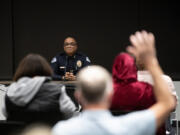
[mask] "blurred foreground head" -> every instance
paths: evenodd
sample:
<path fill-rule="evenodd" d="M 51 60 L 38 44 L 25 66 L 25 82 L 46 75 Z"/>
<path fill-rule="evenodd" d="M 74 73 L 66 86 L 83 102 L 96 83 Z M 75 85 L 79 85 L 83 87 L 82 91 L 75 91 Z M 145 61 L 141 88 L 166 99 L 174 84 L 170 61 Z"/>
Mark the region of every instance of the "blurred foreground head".
<path fill-rule="evenodd" d="M 109 104 L 109 98 L 112 94 L 112 79 L 110 74 L 106 69 L 102 67 L 97 65 L 92 65 L 94 66 L 90 66 L 86 67 L 79 72 L 77 76 L 77 82 L 78 80 L 77 87 L 77 92 L 80 93 L 80 99 L 83 105 L 92 104 L 98 104 L 105 103 Z"/>
<path fill-rule="evenodd" d="M 49 126 L 41 124 L 32 124 L 34 125 L 27 126 L 23 131 L 21 134 L 22 135 L 52 135 L 51 132 L 51 128 Z"/>

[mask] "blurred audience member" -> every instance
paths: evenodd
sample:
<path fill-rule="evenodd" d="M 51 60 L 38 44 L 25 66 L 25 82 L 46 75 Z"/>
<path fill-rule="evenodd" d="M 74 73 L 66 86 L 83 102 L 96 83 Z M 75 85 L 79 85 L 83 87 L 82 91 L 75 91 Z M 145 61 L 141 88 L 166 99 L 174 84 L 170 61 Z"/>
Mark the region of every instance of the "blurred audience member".
<path fill-rule="evenodd" d="M 154 84 L 151 74 L 145 69 L 145 65 L 137 58 L 136 60 L 136 64 L 138 69 L 137 75 L 138 81 L 145 82 L 150 83 L 148 84 L 154 85 Z M 168 85 L 168 87 L 170 91 L 172 94 L 173 97 L 174 95 L 175 100 L 178 101 L 178 97 L 176 91 L 175 92 L 175 87 L 171 78 L 170 77 L 170 76 L 163 74 L 162 77 Z M 166 121 L 166 134 L 171 134 L 173 128 L 172 127 L 171 122 L 171 118 L 170 120 L 171 114 Z M 163 134 L 165 135 L 165 127 L 163 127 L 159 130 L 158 131 L 159 134 Z"/>
<path fill-rule="evenodd" d="M 113 82 L 114 90 L 114 96 L 113 94 L 111 109 L 114 110 L 122 111 L 127 112 L 133 111 L 146 109 L 155 103 L 155 98 L 153 92 L 152 87 L 150 84 L 142 82 L 139 82 L 137 79 L 137 71 L 135 62 L 133 57 L 126 53 L 121 53 L 115 58 L 112 71 Z"/>
<path fill-rule="evenodd" d="M 76 108 L 74 104 L 71 100 L 67 95 L 65 90 L 65 86 L 61 84 L 57 84 L 52 82 L 50 77 L 53 72 L 50 66 L 46 60 L 41 56 L 37 54 L 30 54 L 23 58 L 18 67 L 15 73 L 14 78 L 14 82 L 7 88 L 7 92 L 5 96 L 3 109 L 4 113 L 7 117 L 7 120 L 22 121 L 28 123 L 39 122 L 43 122 L 54 125 L 58 120 L 67 118 L 71 117 L 74 113 Z"/>

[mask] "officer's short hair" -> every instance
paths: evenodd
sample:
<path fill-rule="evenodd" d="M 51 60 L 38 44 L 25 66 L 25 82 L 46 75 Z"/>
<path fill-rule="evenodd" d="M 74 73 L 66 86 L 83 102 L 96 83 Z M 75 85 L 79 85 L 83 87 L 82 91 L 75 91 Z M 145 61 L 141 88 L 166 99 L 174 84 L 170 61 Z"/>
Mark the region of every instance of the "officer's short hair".
<path fill-rule="evenodd" d="M 82 69 L 77 75 L 77 90 L 80 90 L 82 94 L 82 95 L 87 102 L 91 103 L 95 103 L 100 101 L 108 94 L 112 91 L 112 81 L 111 76 L 108 71 L 104 68 L 100 66 L 94 65 L 93 66 L 89 66 Z"/>
<path fill-rule="evenodd" d="M 26 76 L 26 77 L 43 76 L 52 76 L 53 72 L 49 64 L 46 59 L 42 56 L 38 54 L 29 54 L 27 55 L 23 58 L 19 64 L 17 69 L 13 78 L 14 81 L 16 81 L 20 78 Z"/>
<path fill-rule="evenodd" d="M 63 43 L 65 40 L 65 39 L 69 38 L 73 38 L 76 42 L 78 46 L 79 44 L 79 37 L 74 33 L 70 34 L 66 34 L 64 37 Z"/>

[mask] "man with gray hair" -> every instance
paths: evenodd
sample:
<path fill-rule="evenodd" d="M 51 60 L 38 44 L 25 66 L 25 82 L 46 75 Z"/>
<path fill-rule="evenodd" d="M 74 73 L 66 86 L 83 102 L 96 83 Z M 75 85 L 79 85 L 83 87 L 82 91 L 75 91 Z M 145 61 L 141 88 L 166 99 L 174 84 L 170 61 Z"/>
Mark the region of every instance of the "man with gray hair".
<path fill-rule="evenodd" d="M 153 34 L 145 31 L 137 32 L 129 37 L 132 44 L 132 46 L 127 47 L 127 51 L 140 59 L 144 63 L 146 67 L 152 75 L 154 82 L 154 93 L 157 101 L 158 102 L 147 110 L 130 113 L 124 116 L 115 117 L 111 115 L 108 109 L 110 105 L 113 92 L 112 82 L 111 77 L 107 70 L 100 66 L 90 66 L 83 69 L 78 73 L 77 78 L 78 83 L 77 86 L 76 94 L 75 94 L 82 105 L 84 110 L 80 116 L 71 119 L 67 121 L 63 121 L 56 124 L 52 131 L 53 135 L 151 135 L 155 134 L 156 129 L 162 124 L 170 112 L 175 106 L 175 101 L 168 90 L 167 85 L 160 75 L 162 75 L 162 71 L 158 63 L 155 52 L 154 41 L 155 43 Z"/>

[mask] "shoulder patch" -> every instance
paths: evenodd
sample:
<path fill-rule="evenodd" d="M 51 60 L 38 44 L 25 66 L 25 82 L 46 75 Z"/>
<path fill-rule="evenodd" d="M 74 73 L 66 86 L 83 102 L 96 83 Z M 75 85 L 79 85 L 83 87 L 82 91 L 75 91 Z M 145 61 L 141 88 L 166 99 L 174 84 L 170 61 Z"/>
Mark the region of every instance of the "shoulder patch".
<path fill-rule="evenodd" d="M 78 68 L 79 66 L 79 69 L 82 65 L 82 64 L 81 60 L 78 60 L 76 64 Z"/>
<path fill-rule="evenodd" d="M 89 58 L 87 57 L 86 56 L 86 61 L 90 63 L 91 62 Z"/>
<path fill-rule="evenodd" d="M 55 63 L 57 60 L 55 56 L 51 61 L 51 63 Z"/>

